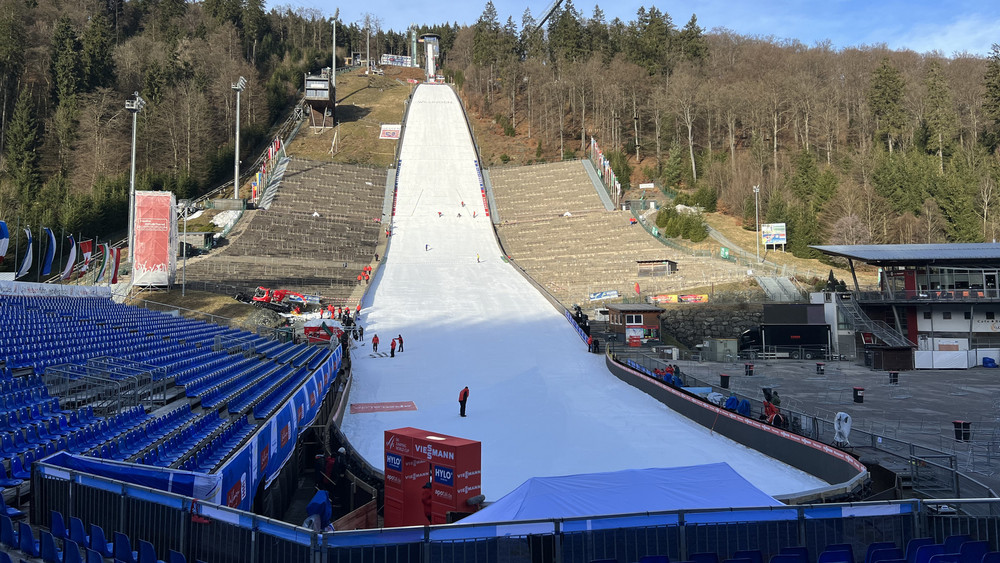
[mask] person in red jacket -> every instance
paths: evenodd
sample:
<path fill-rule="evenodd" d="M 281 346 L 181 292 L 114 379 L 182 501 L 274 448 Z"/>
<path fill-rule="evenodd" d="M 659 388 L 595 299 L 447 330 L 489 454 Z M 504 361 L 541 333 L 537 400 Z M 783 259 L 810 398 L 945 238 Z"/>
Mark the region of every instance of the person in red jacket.
<path fill-rule="evenodd" d="M 396 339 L 392 339 L 390 346 L 390 357 L 394 357 L 396 349 Z"/>
<path fill-rule="evenodd" d="M 398 342 L 398 351 L 402 352 L 403 350 L 403 340 L 401 334 L 399 334 L 396 339 Z"/>
<path fill-rule="evenodd" d="M 377 335 L 378 334 L 374 335 L 372 339 L 372 343 L 373 353 L 377 353 L 378 343 L 379 345 L 379 339 Z"/>
<path fill-rule="evenodd" d="M 425 516 L 429 524 L 432 523 L 432 485 L 429 480 L 422 488 L 422 492 L 421 499 Z"/>
<path fill-rule="evenodd" d="M 469 389 L 466 385 L 461 391 L 459 395 L 460 411 L 460 417 L 466 417 L 465 410 L 466 412 L 466 403 L 468 399 L 469 395 Z"/>

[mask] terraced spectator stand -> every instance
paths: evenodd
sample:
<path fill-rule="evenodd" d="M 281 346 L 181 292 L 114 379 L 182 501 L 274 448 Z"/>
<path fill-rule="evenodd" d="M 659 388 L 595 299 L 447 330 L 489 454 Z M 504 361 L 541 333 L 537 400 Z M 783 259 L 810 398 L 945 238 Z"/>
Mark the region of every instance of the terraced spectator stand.
<path fill-rule="evenodd" d="M 276 196 L 269 209 L 248 210 L 249 222 L 242 232 L 208 255 L 187 262 L 187 279 L 196 288 L 201 281 L 209 291 L 218 288 L 223 292 L 242 291 L 260 286 L 291 289 L 305 293 L 322 295 L 329 302 L 346 302 L 357 285 L 356 276 L 362 268 L 372 262 L 383 228 L 381 221 L 385 189 L 385 169 L 293 159 L 289 163 Z"/>
<path fill-rule="evenodd" d="M 588 303 L 589 293 L 616 290 L 622 295 L 634 295 L 634 284 L 639 281 L 642 294 L 674 292 L 715 282 L 739 280 L 746 276 L 743 269 L 727 262 L 706 257 L 687 256 L 658 242 L 639 226 L 629 224 L 630 213 L 618 211 L 606 211 L 581 161 L 570 161 L 544 165 L 491 169 L 490 174 L 494 194 L 501 220 L 497 230 L 505 249 L 515 263 L 549 291 L 565 306 Z M 672 275 L 640 278 L 637 261 L 668 259 L 677 262 L 678 271 Z"/>

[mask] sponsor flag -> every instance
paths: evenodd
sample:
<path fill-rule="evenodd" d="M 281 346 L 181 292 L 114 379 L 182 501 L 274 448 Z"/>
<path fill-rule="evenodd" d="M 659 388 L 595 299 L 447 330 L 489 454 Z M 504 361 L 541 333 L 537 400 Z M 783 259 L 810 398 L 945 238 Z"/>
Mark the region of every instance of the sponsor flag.
<path fill-rule="evenodd" d="M 634 289 L 637 294 L 640 294 L 640 286 L 638 282 L 636 282 L 634 286 Z"/>
<path fill-rule="evenodd" d="M 42 262 L 40 275 L 50 275 L 51 271 L 52 263 L 54 259 L 54 254 L 56 243 L 54 233 L 48 227 L 43 227 L 43 230 L 47 239 L 46 251 Z"/>
<path fill-rule="evenodd" d="M 93 240 L 88 240 L 79 242 L 82 255 L 82 259 L 79 277 L 83 277 L 88 269 L 92 252 Z"/>
<path fill-rule="evenodd" d="M 24 229 L 27 236 L 27 250 L 23 260 L 22 264 L 15 277 L 15 279 L 21 278 L 27 274 L 32 264 L 32 241 L 30 229 Z"/>
<path fill-rule="evenodd" d="M 111 258 L 110 249 L 109 243 L 104 243 L 98 246 L 102 249 L 103 257 L 103 261 L 100 269 L 97 275 L 94 283 L 98 284 L 102 282 L 106 272 L 108 268 L 109 262 Z"/>
<path fill-rule="evenodd" d="M 113 268 L 111 275 L 110 283 L 114 284 L 118 283 L 118 273 L 120 264 L 121 254 L 121 248 L 111 249 L 113 259 L 111 263 Z"/>
<path fill-rule="evenodd" d="M 9 246 L 9 233 L 8 228 L 5 222 L 0 221 L 0 263 L 2 263 L 4 259 Z"/>
<path fill-rule="evenodd" d="M 66 280 L 71 277 L 73 268 L 75 264 L 76 250 L 76 244 L 73 236 L 69 235 L 70 252 L 66 266 L 60 277 L 61 280 Z"/>

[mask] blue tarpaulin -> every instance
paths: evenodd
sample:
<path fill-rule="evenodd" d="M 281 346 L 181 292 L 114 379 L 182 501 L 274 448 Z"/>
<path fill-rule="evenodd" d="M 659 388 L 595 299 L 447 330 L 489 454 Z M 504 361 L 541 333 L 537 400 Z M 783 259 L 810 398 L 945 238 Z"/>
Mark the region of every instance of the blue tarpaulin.
<path fill-rule="evenodd" d="M 66 452 L 59 452 L 45 459 L 45 463 L 71 470 L 116 480 L 149 488 L 156 489 L 205 500 L 215 500 L 221 483 L 221 476 L 202 474 L 179 470 L 159 468 L 129 463 L 118 462 L 73 455 Z"/>
<path fill-rule="evenodd" d="M 460 523 L 513 521 L 520 520 L 583 517 L 599 515 L 709 508 L 761 507 L 784 505 L 754 486 L 724 462 L 697 466 L 670 468 L 634 469 L 610 472 L 550 477 L 538 477 L 530 479 L 510 493 L 476 513 L 462 519 Z"/>

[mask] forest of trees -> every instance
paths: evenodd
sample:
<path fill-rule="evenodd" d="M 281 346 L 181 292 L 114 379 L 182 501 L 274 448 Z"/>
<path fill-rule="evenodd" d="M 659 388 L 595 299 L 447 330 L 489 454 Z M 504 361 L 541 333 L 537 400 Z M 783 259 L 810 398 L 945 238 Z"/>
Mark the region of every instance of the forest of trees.
<path fill-rule="evenodd" d="M 147 102 L 137 119 L 137 189 L 172 190 L 180 197 L 196 196 L 230 179 L 233 171 L 235 94 L 230 86 L 243 75 L 249 82 L 241 97 L 241 158 L 248 159 L 268 141 L 268 130 L 296 101 L 304 74 L 330 65 L 333 19 L 317 10 L 283 6 L 265 12 L 262 0 L 151 0 L 67 3 L 53 0 L 0 0 L 0 219 L 8 222 L 13 244 L 16 227 L 30 225 L 36 237 L 41 227 L 102 238 L 124 231 L 127 211 L 132 120 L 124 105 L 137 91 Z M 373 52 L 399 52 L 406 47 L 405 34 L 381 30 L 378 18 L 370 15 L 362 22 L 338 22 L 337 39 L 339 56 L 365 51 L 368 32 Z M 443 36 L 458 26 L 435 26 Z"/>
<path fill-rule="evenodd" d="M 753 185 L 761 186 L 761 222 L 786 222 L 791 250 L 801 256 L 816 256 L 807 245 L 994 241 L 1000 230 L 1000 189 L 1000 46 L 995 45 L 988 57 L 891 50 L 881 45 L 834 50 L 828 43 L 809 46 L 793 41 L 745 36 L 726 29 L 703 31 L 694 15 L 681 27 L 657 8 L 640 8 L 633 21 L 607 20 L 599 6 L 587 17 L 567 0 L 541 30 L 529 10 L 503 22 L 490 1 L 476 24 L 458 31 L 446 53 L 446 67 L 462 88 L 469 105 L 481 114 L 492 116 L 510 133 L 556 144 L 565 157 L 582 157 L 590 136 L 617 152 L 618 175 L 635 181 L 656 180 L 665 187 L 699 195 L 711 192 L 720 210 L 742 218 L 750 229 L 754 220 Z"/>
<path fill-rule="evenodd" d="M 762 221 L 787 223 L 791 251 L 810 256 L 809 243 L 904 243 L 994 241 L 1000 228 L 995 208 L 1000 205 L 1000 45 L 987 56 L 922 54 L 876 46 L 841 48 L 742 35 L 727 29 L 704 31 L 693 14 L 682 27 L 657 8 L 640 8 L 632 21 L 608 20 L 598 5 L 586 16 L 568 0 L 540 27 L 530 11 L 503 21 L 490 1 L 474 25 L 427 25 L 417 31 L 440 34 L 444 67 L 474 111 L 495 118 L 505 132 L 570 157 L 581 157 L 591 135 L 612 153 L 619 177 L 634 181 L 654 180 L 690 199 L 754 223 L 753 185 L 760 185 Z M 137 189 L 171 189 L 180 197 L 195 196 L 225 181 L 232 174 L 235 98 L 230 85 L 243 75 L 250 82 L 241 99 L 241 155 L 246 158 L 267 141 L 269 127 L 293 105 L 304 74 L 329 65 L 333 19 L 314 9 L 280 6 L 266 12 L 262 0 L 141 0 L 69 3 L 52 0 L 0 0 L 0 221 L 102 237 L 122 230 L 126 221 L 131 120 L 123 102 L 138 91 L 148 103 L 138 117 Z M 383 30 L 378 14 L 368 14 L 361 22 L 337 22 L 337 52 L 342 56 L 364 51 L 370 35 L 372 55 L 409 52 L 406 30 Z"/>

